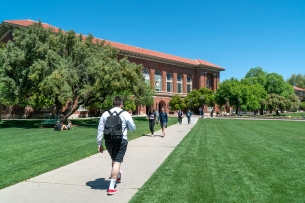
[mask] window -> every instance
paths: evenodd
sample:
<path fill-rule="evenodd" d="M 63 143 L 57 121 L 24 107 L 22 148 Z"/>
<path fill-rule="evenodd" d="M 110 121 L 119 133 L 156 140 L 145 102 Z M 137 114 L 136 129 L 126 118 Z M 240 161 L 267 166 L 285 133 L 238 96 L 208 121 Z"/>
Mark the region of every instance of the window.
<path fill-rule="evenodd" d="M 84 105 L 81 105 L 78 107 L 78 111 L 88 111 Z"/>
<path fill-rule="evenodd" d="M 190 93 L 192 90 L 192 80 L 191 76 L 187 76 L 187 93 Z"/>
<path fill-rule="evenodd" d="M 209 78 L 206 78 L 206 88 L 210 88 L 210 82 Z"/>
<path fill-rule="evenodd" d="M 4 105 L 2 105 L 2 111 L 5 112 L 6 110 L 6 106 Z"/>
<path fill-rule="evenodd" d="M 177 91 L 178 93 L 182 93 L 183 90 L 182 89 L 183 85 L 182 76 L 183 75 L 179 74 L 177 76 Z"/>
<path fill-rule="evenodd" d="M 169 71 L 167 74 L 166 80 L 167 88 L 167 92 L 172 92 L 172 75 Z"/>
<path fill-rule="evenodd" d="M 144 68 L 142 71 L 142 73 L 146 81 L 149 81 L 150 79 L 150 77 L 148 69 Z"/>
<path fill-rule="evenodd" d="M 155 90 L 157 91 L 161 91 L 162 89 L 162 76 L 160 72 L 160 71 L 157 70 L 155 73 L 155 81 L 154 82 L 155 86 Z"/>

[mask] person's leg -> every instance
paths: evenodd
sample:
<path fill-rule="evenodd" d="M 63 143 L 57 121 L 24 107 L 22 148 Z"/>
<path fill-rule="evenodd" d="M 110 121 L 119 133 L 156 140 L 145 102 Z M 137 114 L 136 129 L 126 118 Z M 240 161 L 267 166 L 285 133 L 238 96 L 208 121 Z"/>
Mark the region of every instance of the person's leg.
<path fill-rule="evenodd" d="M 155 129 L 155 121 L 154 119 L 151 123 L 151 132 L 153 137 L 154 137 Z"/>
<path fill-rule="evenodd" d="M 149 126 L 151 134 L 152 137 L 153 134 L 153 130 L 152 121 L 149 121 Z"/>
<path fill-rule="evenodd" d="M 106 146 L 111 157 L 113 161 L 112 162 L 111 178 L 108 191 L 107 191 L 109 195 L 114 194 L 118 192 L 118 189 L 115 188 L 115 185 L 117 181 L 120 171 L 121 162 L 123 162 L 123 159 L 127 149 L 128 141 L 124 139 L 123 138 L 121 142 L 114 142 L 109 144 L 108 142 L 105 142 Z M 111 147 L 108 149 L 107 145 Z"/>

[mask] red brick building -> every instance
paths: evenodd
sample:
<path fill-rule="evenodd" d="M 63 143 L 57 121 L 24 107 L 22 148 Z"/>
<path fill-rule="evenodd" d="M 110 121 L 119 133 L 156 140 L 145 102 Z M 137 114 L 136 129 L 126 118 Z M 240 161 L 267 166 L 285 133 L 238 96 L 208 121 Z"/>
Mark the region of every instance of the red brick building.
<path fill-rule="evenodd" d="M 193 89 L 198 89 L 202 87 L 209 88 L 214 91 L 216 90 L 220 81 L 220 72 L 226 70 L 218 66 L 203 60 L 198 59 L 194 60 L 159 52 L 115 42 L 107 41 L 111 45 L 119 50 L 119 58 L 128 57 L 129 61 L 143 65 L 143 75 L 150 81 L 152 86 L 157 92 L 154 98 L 154 110 L 159 111 L 160 107 L 163 105 L 168 113 L 170 110 L 169 105 L 172 95 L 178 94 L 182 97 L 184 97 Z M 0 28 L 0 41 L 5 43 L 12 39 L 12 34 L 13 28 L 18 26 L 25 27 L 34 23 L 36 21 L 28 20 L 6 20 L 1 23 Z M 5 116 L 10 113 L 9 108 L 0 104 L 0 112 Z M 145 114 L 147 108 L 144 106 L 138 106 L 135 114 Z M 88 117 L 88 111 L 85 109 L 75 112 L 74 118 L 82 114 Z M 58 31 L 58 28 L 43 23 L 44 28 L 51 27 Z M 205 107 L 205 112 L 207 112 L 207 107 Z M 216 106 L 213 109 L 218 110 Z"/>

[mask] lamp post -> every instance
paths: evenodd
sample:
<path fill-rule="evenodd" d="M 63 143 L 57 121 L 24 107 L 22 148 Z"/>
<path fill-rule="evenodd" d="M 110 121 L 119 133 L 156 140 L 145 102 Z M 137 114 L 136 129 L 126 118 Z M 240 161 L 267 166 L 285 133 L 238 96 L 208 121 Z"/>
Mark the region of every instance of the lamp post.
<path fill-rule="evenodd" d="M 240 116 L 240 98 L 238 98 L 238 116 Z"/>
<path fill-rule="evenodd" d="M 204 96 L 202 94 L 201 98 L 202 104 L 202 112 L 200 113 L 202 113 L 201 117 L 204 118 Z"/>

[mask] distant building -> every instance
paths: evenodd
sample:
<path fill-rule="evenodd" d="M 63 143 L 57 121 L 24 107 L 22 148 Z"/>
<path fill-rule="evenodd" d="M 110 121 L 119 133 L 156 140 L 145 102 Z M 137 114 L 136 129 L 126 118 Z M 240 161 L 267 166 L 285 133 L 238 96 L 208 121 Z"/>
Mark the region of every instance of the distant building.
<path fill-rule="evenodd" d="M 157 112 L 163 107 L 165 107 L 166 111 L 170 112 L 169 102 L 171 99 L 172 95 L 178 94 L 182 97 L 184 97 L 194 89 L 198 89 L 202 87 L 206 87 L 216 92 L 220 79 L 220 72 L 226 70 L 223 68 L 203 60 L 199 59 L 194 60 L 168 54 L 128 45 L 115 42 L 107 41 L 112 46 L 119 50 L 119 58 L 128 57 L 128 60 L 137 64 L 143 64 L 143 74 L 146 79 L 151 81 L 152 88 L 154 88 L 157 92 L 154 98 L 154 103 L 153 107 Z M 12 34 L 14 27 L 25 27 L 35 23 L 35 21 L 29 20 L 5 20 L 0 25 L 0 41 L 6 43 L 10 40 L 14 40 Z M 80 107 L 74 114 L 72 117 L 84 117 L 91 116 L 87 108 Z M 6 117 L 11 114 L 11 107 L 7 107 L 0 104 L 0 113 L 2 117 Z M 148 107 L 144 106 L 138 106 L 134 114 L 146 114 Z M 45 23 L 41 23 L 45 28 L 52 27 L 55 31 L 59 29 Z M 205 113 L 209 111 L 207 105 L 204 109 Z M 214 108 L 215 112 L 219 110 L 215 104 Z M 50 111 L 50 108 L 46 108 L 45 111 Z"/>
<path fill-rule="evenodd" d="M 304 102 L 305 100 L 305 89 L 303 89 L 299 87 L 294 86 L 293 89 L 294 87 L 294 92 L 297 97 L 298 97 L 301 102 Z"/>

